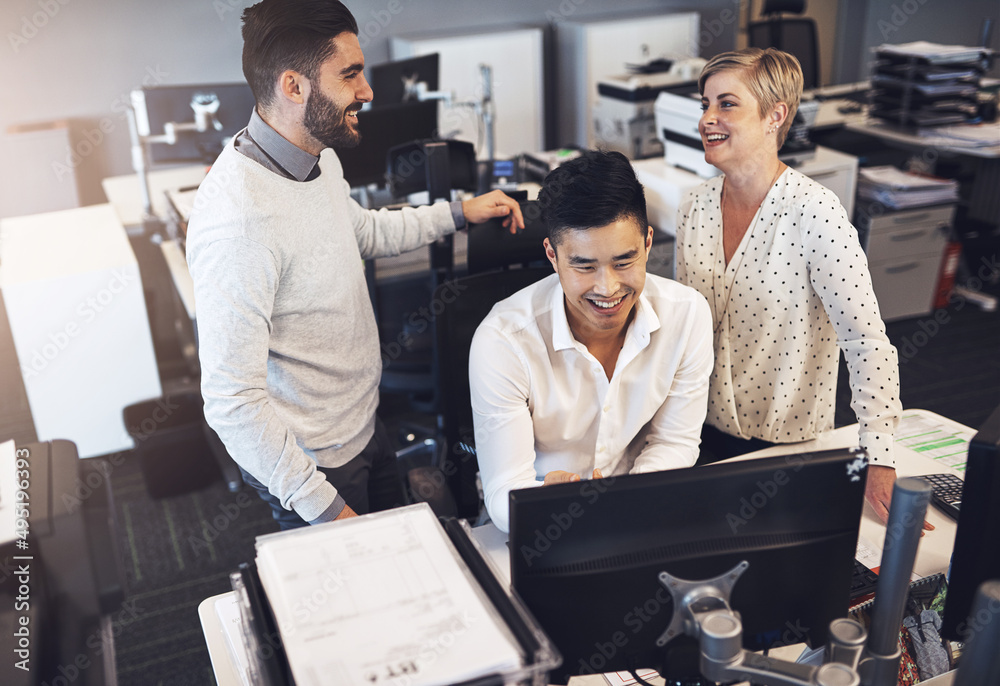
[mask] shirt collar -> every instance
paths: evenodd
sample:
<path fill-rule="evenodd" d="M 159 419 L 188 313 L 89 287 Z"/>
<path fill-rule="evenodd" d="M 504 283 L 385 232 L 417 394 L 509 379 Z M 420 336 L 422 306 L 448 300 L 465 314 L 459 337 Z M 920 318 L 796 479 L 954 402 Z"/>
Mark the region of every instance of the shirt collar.
<path fill-rule="evenodd" d="M 553 328 L 553 350 L 573 349 L 582 344 L 577 341 L 571 331 L 566 313 L 564 293 L 558 281 L 553 291 L 551 305 Z M 648 344 L 650 334 L 660 328 L 660 322 L 644 291 L 639 297 L 635 307 L 635 314 L 626 334 L 626 339 L 636 338 L 641 348 Z"/>
<path fill-rule="evenodd" d="M 305 181 L 319 161 L 319 157 L 306 152 L 283 137 L 261 118 L 254 107 L 248 127 L 249 134 L 258 147 L 276 163 L 298 181 Z"/>

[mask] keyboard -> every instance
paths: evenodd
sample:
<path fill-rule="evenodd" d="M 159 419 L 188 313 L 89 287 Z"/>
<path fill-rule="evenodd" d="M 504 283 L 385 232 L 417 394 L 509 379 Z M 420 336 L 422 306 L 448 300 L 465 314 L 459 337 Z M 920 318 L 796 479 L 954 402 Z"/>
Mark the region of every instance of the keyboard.
<path fill-rule="evenodd" d="M 856 560 L 855 561 L 851 584 L 850 599 L 853 601 L 860 597 L 875 592 L 877 585 L 878 575 L 862 563 Z"/>
<path fill-rule="evenodd" d="M 924 481 L 932 487 L 932 502 L 947 515 L 957 521 L 959 516 L 964 483 L 962 479 L 950 473 L 934 474 L 915 477 Z"/>

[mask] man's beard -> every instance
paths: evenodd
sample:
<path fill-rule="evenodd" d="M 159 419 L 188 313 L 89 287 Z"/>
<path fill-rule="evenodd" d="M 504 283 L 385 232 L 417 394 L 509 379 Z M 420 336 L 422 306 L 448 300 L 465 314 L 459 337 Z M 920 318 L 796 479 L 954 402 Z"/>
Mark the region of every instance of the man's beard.
<path fill-rule="evenodd" d="M 343 149 L 356 147 L 360 142 L 361 138 L 360 133 L 354 130 L 346 119 L 347 109 L 340 109 L 327 97 L 316 88 L 311 93 L 306 106 L 304 125 L 311 136 L 326 147 Z M 360 103 L 354 103 L 350 109 L 359 109 Z"/>

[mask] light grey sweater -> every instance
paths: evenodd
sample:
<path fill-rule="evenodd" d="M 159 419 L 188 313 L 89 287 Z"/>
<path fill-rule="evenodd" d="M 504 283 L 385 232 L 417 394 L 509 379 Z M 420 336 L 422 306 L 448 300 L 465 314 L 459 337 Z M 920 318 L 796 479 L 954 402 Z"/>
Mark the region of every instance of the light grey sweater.
<path fill-rule="evenodd" d="M 337 154 L 328 149 L 320 155 L 321 176 L 307 183 L 284 178 L 234 150 L 231 143 L 221 154 L 198 191 L 187 234 L 187 258 L 194 284 L 206 420 L 219 434 L 232 458 L 307 522 L 329 512 L 338 494 L 315 466 L 340 467 L 358 454 L 373 435 L 381 367 L 378 333 L 364 275 L 362 259 L 395 255 L 418 247 L 454 231 L 455 225 L 448 203 L 396 211 L 366 211 L 351 199 Z"/>

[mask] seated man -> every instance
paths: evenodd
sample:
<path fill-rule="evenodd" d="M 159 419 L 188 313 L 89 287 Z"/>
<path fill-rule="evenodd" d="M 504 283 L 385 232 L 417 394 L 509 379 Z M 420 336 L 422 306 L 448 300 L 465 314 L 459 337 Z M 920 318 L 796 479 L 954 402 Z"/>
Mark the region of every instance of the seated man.
<path fill-rule="evenodd" d="M 478 328 L 472 344 L 469 369 L 476 444 L 487 510 L 499 529 L 508 531 L 508 492 L 514 489 L 587 478 L 693 466 L 698 456 L 701 427 L 706 415 L 709 376 L 713 366 L 711 314 L 706 300 L 694 289 L 645 272 L 653 234 L 647 223 L 644 193 L 628 160 L 621 153 L 592 151 L 557 168 L 546 177 L 538 199 L 549 233 L 543 245 L 556 273 L 498 303 Z"/>

